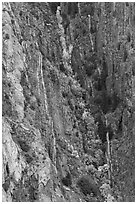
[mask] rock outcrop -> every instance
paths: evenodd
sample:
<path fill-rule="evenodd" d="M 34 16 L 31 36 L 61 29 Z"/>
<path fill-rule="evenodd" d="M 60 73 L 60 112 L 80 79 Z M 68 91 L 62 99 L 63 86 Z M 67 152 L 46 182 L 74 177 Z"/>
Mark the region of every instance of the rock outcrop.
<path fill-rule="evenodd" d="M 102 201 L 102 197 L 107 201 L 134 201 L 134 172 L 135 168 L 134 155 L 134 115 L 135 103 L 134 98 L 135 90 L 135 55 L 135 3 L 103 3 L 43 2 L 3 2 L 2 7 L 2 35 L 3 39 L 2 56 L 2 151 L 3 155 L 2 192 L 4 202 L 70 202 L 93 201 Z M 79 178 L 84 175 L 94 178 L 94 192 L 82 194 L 77 184 Z M 111 145 L 111 186 L 108 168 L 105 169 L 108 157 L 105 157 L 106 151 L 107 134 L 111 135 L 110 141 Z M 109 185 L 109 191 L 104 187 Z M 101 192 L 101 186 L 105 190 Z M 103 130 L 100 124 L 103 124 Z"/>

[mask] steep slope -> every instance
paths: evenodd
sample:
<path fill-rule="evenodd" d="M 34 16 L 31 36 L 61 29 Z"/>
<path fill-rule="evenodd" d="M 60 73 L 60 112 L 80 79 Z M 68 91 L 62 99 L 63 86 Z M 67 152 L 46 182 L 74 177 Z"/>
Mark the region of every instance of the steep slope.
<path fill-rule="evenodd" d="M 33 3 L 17 2 L 19 3 L 3 3 L 2 14 L 3 43 L 2 56 L 2 80 L 3 84 L 2 91 L 3 143 L 3 181 L 3 201 L 22 202 L 50 202 L 110 201 L 134 201 L 134 95 L 134 60 L 135 20 L 134 3 L 58 3 L 39 2 Z M 89 177 L 89 186 L 85 184 Z M 107 146 L 112 150 L 107 152 Z"/>

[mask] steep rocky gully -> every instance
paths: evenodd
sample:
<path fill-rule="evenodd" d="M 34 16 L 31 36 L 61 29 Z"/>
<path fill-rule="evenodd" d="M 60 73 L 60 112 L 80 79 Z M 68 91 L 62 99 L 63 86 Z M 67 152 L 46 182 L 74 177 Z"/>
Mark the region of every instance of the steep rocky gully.
<path fill-rule="evenodd" d="M 95 202 L 102 201 L 106 202 L 113 201 L 134 201 L 134 178 L 135 163 L 134 158 L 134 106 L 135 50 L 135 3 L 91 3 L 77 2 L 61 3 L 43 2 L 27 3 L 23 2 L 9 3 L 4 2 L 2 9 L 2 32 L 3 36 L 2 63 L 2 128 L 3 155 L 2 188 L 3 201 L 14 202 L 55 202 L 59 201 L 70 202 L 74 201 L 79 202 L 86 201 Z"/>

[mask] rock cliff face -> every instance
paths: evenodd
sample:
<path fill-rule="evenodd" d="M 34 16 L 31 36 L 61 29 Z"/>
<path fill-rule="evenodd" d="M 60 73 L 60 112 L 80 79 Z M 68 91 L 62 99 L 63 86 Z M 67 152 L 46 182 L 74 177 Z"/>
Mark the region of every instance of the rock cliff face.
<path fill-rule="evenodd" d="M 134 172 L 135 168 L 134 153 L 134 106 L 135 52 L 135 3 L 76 3 L 28 2 L 8 3 L 4 2 L 2 9 L 2 35 L 3 39 L 2 60 L 2 139 L 3 166 L 2 179 L 3 201 L 14 202 L 58 202 L 103 201 L 134 201 Z M 91 177 L 90 191 L 84 195 L 81 190 L 85 192 L 79 184 L 84 176 Z M 106 146 L 111 148 L 108 152 Z M 109 162 L 111 162 L 111 172 L 110 169 Z"/>

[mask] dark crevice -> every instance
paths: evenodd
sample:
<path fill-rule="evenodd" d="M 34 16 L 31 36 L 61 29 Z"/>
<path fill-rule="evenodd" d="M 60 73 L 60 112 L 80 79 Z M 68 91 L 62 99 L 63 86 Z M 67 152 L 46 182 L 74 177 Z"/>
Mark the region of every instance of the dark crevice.
<path fill-rule="evenodd" d="M 6 168 L 7 176 L 9 176 L 10 172 L 8 163 L 6 163 Z"/>
<path fill-rule="evenodd" d="M 68 171 L 66 177 L 62 178 L 62 180 L 61 180 L 63 184 L 64 185 L 68 187 L 70 187 L 72 184 L 72 180 L 71 175 Z"/>

